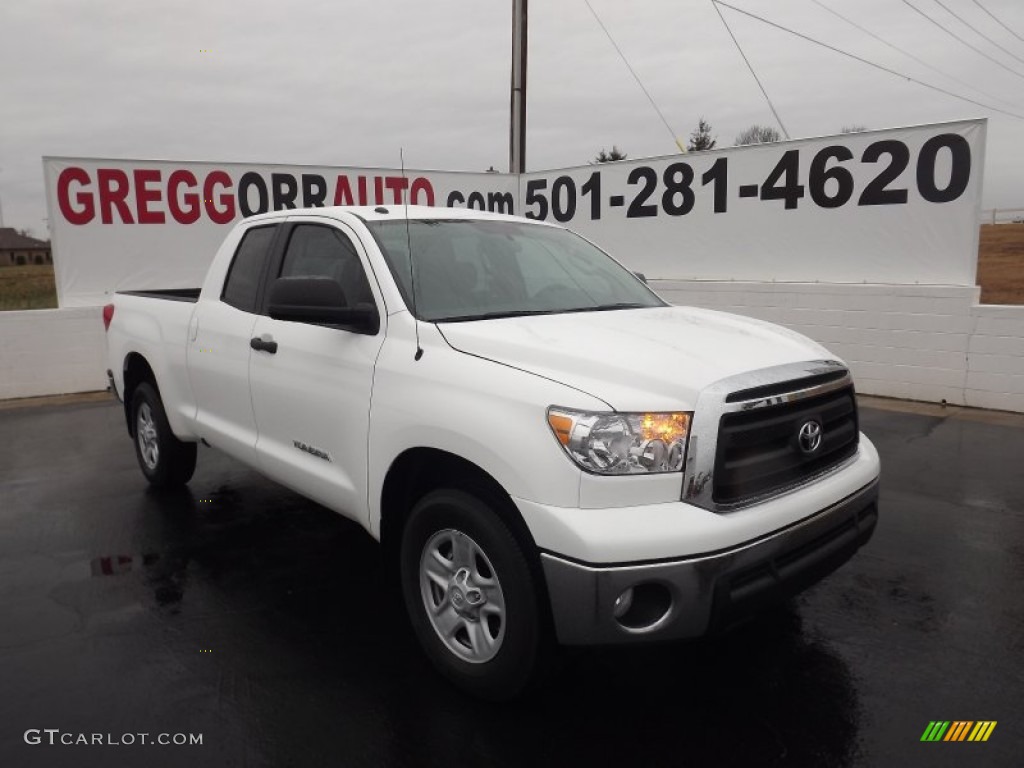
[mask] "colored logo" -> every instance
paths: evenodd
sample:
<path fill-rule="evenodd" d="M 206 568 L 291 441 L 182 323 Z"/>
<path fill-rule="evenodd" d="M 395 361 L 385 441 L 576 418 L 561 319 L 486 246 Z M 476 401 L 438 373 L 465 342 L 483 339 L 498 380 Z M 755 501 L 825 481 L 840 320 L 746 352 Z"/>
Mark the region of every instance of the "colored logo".
<path fill-rule="evenodd" d="M 921 738 L 922 742 L 929 741 L 933 742 L 942 741 L 970 741 L 975 742 L 988 741 L 998 721 L 930 721 Z"/>

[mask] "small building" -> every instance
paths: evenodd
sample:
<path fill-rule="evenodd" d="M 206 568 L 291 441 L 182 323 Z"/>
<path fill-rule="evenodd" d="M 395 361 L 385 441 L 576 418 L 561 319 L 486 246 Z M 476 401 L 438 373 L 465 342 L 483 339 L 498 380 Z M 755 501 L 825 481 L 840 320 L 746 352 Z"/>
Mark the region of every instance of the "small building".
<path fill-rule="evenodd" d="M 0 266 L 35 265 L 52 264 L 51 246 L 49 242 L 20 234 L 13 228 L 0 228 Z"/>

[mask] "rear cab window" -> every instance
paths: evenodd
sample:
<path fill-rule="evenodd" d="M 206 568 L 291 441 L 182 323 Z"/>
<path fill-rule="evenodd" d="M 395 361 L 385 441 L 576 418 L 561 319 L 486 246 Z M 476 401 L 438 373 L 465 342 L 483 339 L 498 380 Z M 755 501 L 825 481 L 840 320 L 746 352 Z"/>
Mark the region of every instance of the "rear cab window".
<path fill-rule="evenodd" d="M 243 311 L 253 313 L 257 311 L 260 284 L 277 228 L 276 224 L 254 227 L 245 233 L 236 250 L 225 281 L 221 297 L 223 302 Z"/>

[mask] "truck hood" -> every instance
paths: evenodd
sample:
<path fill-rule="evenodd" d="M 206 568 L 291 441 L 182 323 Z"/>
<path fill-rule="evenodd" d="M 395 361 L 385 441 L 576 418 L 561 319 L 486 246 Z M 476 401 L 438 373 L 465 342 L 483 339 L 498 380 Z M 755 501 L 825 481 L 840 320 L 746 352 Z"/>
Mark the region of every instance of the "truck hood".
<path fill-rule="evenodd" d="M 783 364 L 835 358 L 816 342 L 788 329 L 761 321 L 711 310 L 676 306 L 668 307 L 544 315 L 439 324 L 440 331 L 454 349 L 552 379 L 592 395 L 618 411 L 692 410 L 700 391 L 715 381 L 741 373 Z"/>

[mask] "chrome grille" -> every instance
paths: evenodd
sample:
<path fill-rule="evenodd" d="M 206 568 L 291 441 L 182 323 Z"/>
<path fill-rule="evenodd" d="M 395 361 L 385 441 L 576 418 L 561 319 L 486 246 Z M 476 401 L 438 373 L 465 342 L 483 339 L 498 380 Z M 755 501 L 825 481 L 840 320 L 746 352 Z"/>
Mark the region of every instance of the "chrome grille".
<path fill-rule="evenodd" d="M 751 409 L 724 413 L 721 418 L 714 464 L 712 499 L 718 505 L 735 505 L 753 497 L 760 497 L 799 484 L 809 477 L 829 469 L 856 453 L 859 435 L 856 403 L 852 384 L 791 401 L 781 398 L 773 404 Z M 802 426 L 809 423 L 820 425 L 822 439 L 816 450 L 809 452 L 800 444 L 799 435 Z M 807 381 L 787 382 L 791 391 L 806 389 Z"/>
<path fill-rule="evenodd" d="M 852 379 L 844 363 L 826 358 L 759 369 L 720 379 L 702 389 L 696 400 L 687 451 L 681 498 L 688 503 L 714 512 L 726 512 L 754 504 L 793 489 L 852 461 L 858 450 L 857 418 Z M 802 423 L 795 420 L 805 415 L 829 422 L 827 441 L 814 456 L 793 460 L 793 445 L 783 440 L 783 433 L 795 440 Z M 842 434 L 852 439 L 840 442 Z"/>

